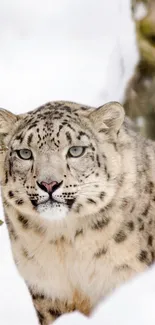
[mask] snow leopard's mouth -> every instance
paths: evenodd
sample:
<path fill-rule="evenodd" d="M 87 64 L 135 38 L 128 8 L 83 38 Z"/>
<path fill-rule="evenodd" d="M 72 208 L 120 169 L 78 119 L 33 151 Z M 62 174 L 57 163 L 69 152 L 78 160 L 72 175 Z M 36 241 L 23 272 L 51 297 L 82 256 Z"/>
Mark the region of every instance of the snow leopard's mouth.
<path fill-rule="evenodd" d="M 66 199 L 64 200 L 66 201 L 62 202 L 58 200 L 55 200 L 51 195 L 50 197 L 43 201 L 39 202 L 37 201 L 39 200 L 31 199 L 31 203 L 32 203 L 34 207 L 43 206 L 44 204 L 44 207 L 47 203 L 48 207 L 50 205 L 52 209 L 53 206 L 57 206 L 58 207 L 66 205 L 69 209 L 71 209 L 75 201 L 75 198 L 70 199 Z"/>
<path fill-rule="evenodd" d="M 51 221 L 59 221 L 65 218 L 66 218 L 74 203 L 75 199 L 65 199 L 64 202 L 59 202 L 59 201 L 52 198 L 50 198 L 40 202 L 38 202 L 34 200 L 32 200 L 32 203 L 38 213 L 39 213 L 42 218 L 47 219 Z"/>

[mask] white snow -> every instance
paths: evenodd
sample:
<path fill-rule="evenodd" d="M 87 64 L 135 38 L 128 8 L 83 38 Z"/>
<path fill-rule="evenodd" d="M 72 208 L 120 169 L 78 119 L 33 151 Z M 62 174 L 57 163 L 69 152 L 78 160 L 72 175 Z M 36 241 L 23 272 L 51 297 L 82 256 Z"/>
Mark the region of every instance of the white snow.
<path fill-rule="evenodd" d="M 137 21 L 142 19 L 146 16 L 148 12 L 146 4 L 142 2 L 140 2 L 136 4 L 134 11 L 134 17 L 136 21 L 137 19 Z"/>
<path fill-rule="evenodd" d="M 0 62 L 0 103 L 1 107 L 10 108 L 13 112 L 26 111 L 35 107 L 49 100 L 66 99 L 77 101 L 88 104 L 96 105 L 100 105 L 109 100 L 118 100 L 122 99 L 126 82 L 131 76 L 138 57 L 133 29 L 133 24 L 131 20 L 129 0 L 95 0 L 83 0 L 82 2 L 78 0 L 49 0 L 31 1 L 17 0 L 13 1 L 9 0 L 2 0 L 0 3 L 0 37 L 1 41 Z"/>
<path fill-rule="evenodd" d="M 111 100 L 123 100 L 124 93 L 127 82 L 131 77 L 138 58 L 133 24 L 131 19 L 130 6 L 130 0 L 80 0 L 32 0 L 0 0 L 0 37 L 1 41 L 0 62 L 0 106 L 10 110 L 15 113 L 21 113 L 32 109 L 51 100 L 66 99 L 97 106 Z M 0 325 L 36 325 L 37 321 L 27 289 L 23 281 L 18 274 L 13 262 L 6 227 L 4 224 L 0 229 Z M 103 304 L 103 311 L 110 306 L 112 318 L 107 324 L 113 325 L 116 318 L 122 316 L 121 301 L 125 299 L 120 296 L 120 302 L 116 310 L 115 305 L 116 297 L 112 297 Z M 76 318 L 73 314 L 75 324 L 80 321 L 79 317 L 85 320 L 84 316 L 80 315 Z M 131 296 L 127 294 L 128 301 L 127 305 L 133 303 Z M 0 219 L 3 218 L 2 206 L 0 206 Z M 66 315 L 59 320 L 64 324 Z M 119 324 L 124 325 L 123 317 Z"/>

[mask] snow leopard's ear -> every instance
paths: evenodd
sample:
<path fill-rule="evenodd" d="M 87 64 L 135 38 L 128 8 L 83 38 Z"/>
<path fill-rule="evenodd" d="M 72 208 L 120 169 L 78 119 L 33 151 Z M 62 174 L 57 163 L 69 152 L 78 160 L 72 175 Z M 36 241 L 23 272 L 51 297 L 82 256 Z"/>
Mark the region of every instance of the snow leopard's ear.
<path fill-rule="evenodd" d="M 9 134 L 11 134 L 17 121 L 18 121 L 18 116 L 12 113 L 7 110 L 3 109 L 0 109 L 0 151 L 6 150 L 5 149 L 6 145 L 5 140 Z"/>
<path fill-rule="evenodd" d="M 18 117 L 10 112 L 4 109 L 0 109 L 0 179 L 1 183 L 3 181 L 4 173 L 4 166 L 5 156 L 8 149 L 7 145 L 9 141 L 10 137 L 18 119 Z"/>
<path fill-rule="evenodd" d="M 116 102 L 109 102 L 93 111 L 94 112 L 90 113 L 89 118 L 93 124 L 93 125 L 97 132 L 102 133 L 108 133 L 117 134 L 124 120 L 125 113 L 123 108 L 120 103 Z"/>

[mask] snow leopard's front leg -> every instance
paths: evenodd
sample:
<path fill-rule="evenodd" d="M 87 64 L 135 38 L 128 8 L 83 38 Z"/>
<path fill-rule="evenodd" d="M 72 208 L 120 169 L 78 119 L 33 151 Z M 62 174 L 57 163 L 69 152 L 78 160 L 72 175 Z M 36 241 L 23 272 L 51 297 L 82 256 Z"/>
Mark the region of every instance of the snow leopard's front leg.
<path fill-rule="evenodd" d="M 61 314 L 59 304 L 59 303 L 56 299 L 53 303 L 52 299 L 45 297 L 45 295 L 41 294 L 36 294 L 32 293 L 32 289 L 30 292 L 33 302 L 35 308 L 39 323 L 39 325 L 51 325 Z"/>
<path fill-rule="evenodd" d="M 47 297 L 43 294 L 38 294 L 31 291 L 33 290 L 29 290 L 31 295 L 36 312 L 38 317 L 39 323 L 41 325 L 51 325 L 57 318 L 63 314 L 72 312 L 76 310 L 80 311 L 83 314 L 88 316 L 89 315 L 92 308 L 91 307 L 90 301 L 87 297 L 83 296 L 82 292 L 75 290 L 71 301 L 56 299 L 49 298 Z"/>

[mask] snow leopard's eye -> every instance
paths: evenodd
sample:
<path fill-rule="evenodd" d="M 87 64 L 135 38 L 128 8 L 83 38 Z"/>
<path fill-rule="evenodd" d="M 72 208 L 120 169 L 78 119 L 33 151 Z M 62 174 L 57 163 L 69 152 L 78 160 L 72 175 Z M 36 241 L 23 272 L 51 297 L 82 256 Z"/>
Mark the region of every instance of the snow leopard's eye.
<path fill-rule="evenodd" d="M 19 158 L 26 160 L 28 160 L 32 159 L 32 154 L 31 150 L 27 149 L 21 149 L 16 151 Z"/>
<path fill-rule="evenodd" d="M 86 149 L 86 147 L 78 146 L 75 146 L 71 147 L 68 151 L 68 156 L 70 157 L 74 157 L 75 158 L 79 157 L 83 155 Z"/>

